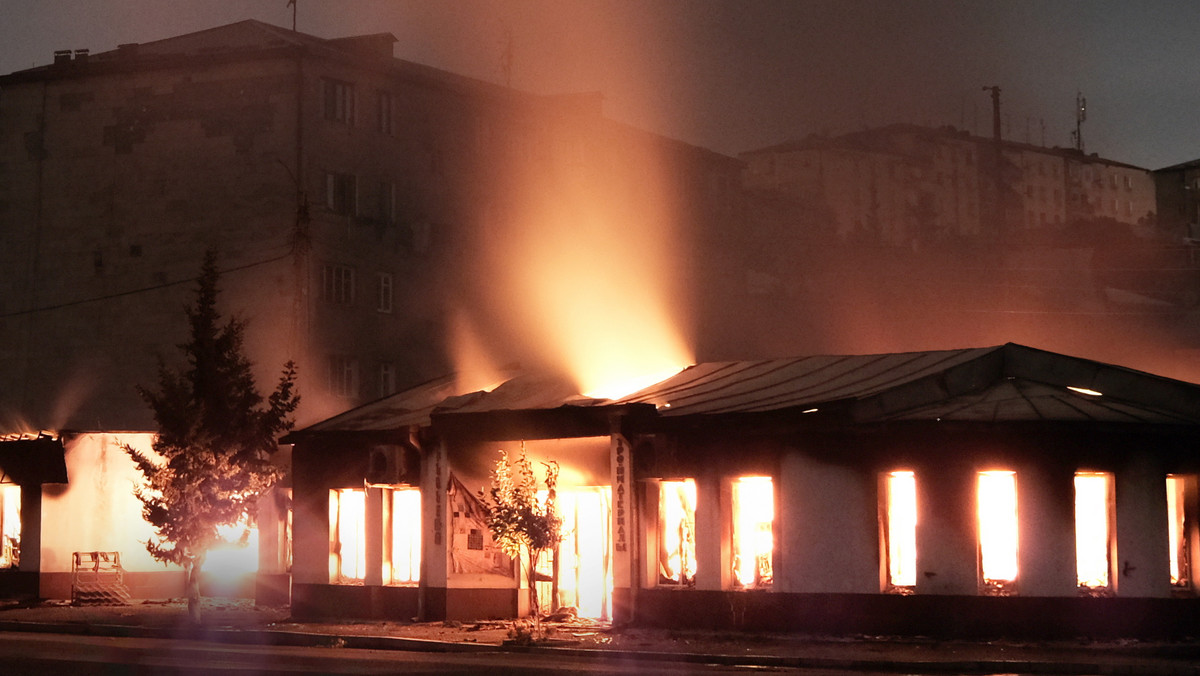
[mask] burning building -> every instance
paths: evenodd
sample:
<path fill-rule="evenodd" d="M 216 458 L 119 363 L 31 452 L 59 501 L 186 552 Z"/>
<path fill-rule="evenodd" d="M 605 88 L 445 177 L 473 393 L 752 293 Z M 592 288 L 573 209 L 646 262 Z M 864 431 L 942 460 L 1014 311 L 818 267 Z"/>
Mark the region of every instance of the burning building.
<path fill-rule="evenodd" d="M 667 221 L 664 194 L 692 211 L 687 222 L 698 226 L 728 217 L 742 163 L 734 159 L 611 121 L 596 93 L 534 94 L 396 58 L 390 33 L 327 39 L 250 20 L 105 51 L 60 50 L 44 65 L 0 76 L 0 228 L 7 236 L 0 254 L 0 434 L 36 435 L 42 429 L 61 442 L 69 483 L 3 485 L 4 531 L 11 542 L 22 520 L 20 570 L 30 574 L 21 595 L 67 598 L 74 551 L 120 551 L 136 596 L 176 596 L 178 572 L 147 560 L 139 505 L 130 493 L 134 470 L 120 444 L 149 448 L 155 422 L 135 387 L 154 382 L 158 355 L 170 361 L 186 333 L 185 306 L 206 249 L 219 252 L 222 315 L 247 319 L 245 349 L 259 384 L 274 382 L 277 366 L 290 359 L 298 363 L 299 424 L 307 425 L 452 369 L 459 318 L 492 344 L 517 344 L 496 315 L 499 274 L 513 267 L 505 241 L 560 250 L 568 239 L 600 260 L 620 255 L 629 271 L 636 255 L 595 244 L 613 230 L 648 260 L 667 246 L 646 223 Z M 259 557 L 230 566 L 223 579 L 258 573 L 263 600 L 285 602 L 291 558 L 286 485 L 260 517 Z M 563 233 L 548 246 L 533 227 L 564 216 L 592 226 Z M 348 547 L 340 569 L 358 575 L 362 559 Z M 337 514 L 359 510 L 358 494 L 346 493 Z M 552 257 L 524 256 L 529 265 L 544 264 L 555 275 Z"/>
<path fill-rule="evenodd" d="M 1199 495 L 1200 386 L 1013 344 L 990 348 L 699 364 L 618 400 L 585 398 L 562 379 L 517 374 L 489 391 L 461 393 L 451 379 L 437 381 L 294 432 L 296 553 L 292 612 L 304 617 L 347 615 L 472 619 L 523 612 L 516 565 L 494 549 L 471 495 L 484 487 L 496 450 L 526 448 L 532 458 L 559 462 L 568 537 L 545 572 L 557 605 L 576 605 L 583 614 L 667 626 L 936 635 L 1194 635 L 1196 624 Z M 395 573 L 413 567 L 400 552 L 420 551 L 420 577 Z M 420 490 L 420 507 L 399 508 L 396 497 Z"/>

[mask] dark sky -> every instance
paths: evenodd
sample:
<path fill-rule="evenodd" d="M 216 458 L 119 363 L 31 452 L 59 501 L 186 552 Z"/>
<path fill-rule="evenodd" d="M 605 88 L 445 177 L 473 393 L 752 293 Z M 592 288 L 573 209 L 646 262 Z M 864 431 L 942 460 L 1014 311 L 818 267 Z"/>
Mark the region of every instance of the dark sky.
<path fill-rule="evenodd" d="M 512 43 L 511 85 L 534 92 L 602 91 L 609 117 L 730 154 L 817 132 L 837 132 L 896 122 L 947 124 L 989 135 L 991 103 L 981 87 L 998 84 L 1003 90 L 1005 134 L 1008 139 L 1069 146 L 1077 90 L 1088 99 L 1088 117 L 1083 130 L 1086 151 L 1153 169 L 1200 157 L 1200 2 L 982 0 L 973 2 L 738 0 L 300 0 L 298 29 L 325 38 L 386 31 L 397 36 L 396 56 L 472 76 L 503 82 L 502 56 L 508 34 Z M 291 12 L 284 0 L 0 0 L 0 73 L 48 63 L 55 49 L 108 50 L 123 42 L 145 42 L 250 18 L 290 28 Z"/>

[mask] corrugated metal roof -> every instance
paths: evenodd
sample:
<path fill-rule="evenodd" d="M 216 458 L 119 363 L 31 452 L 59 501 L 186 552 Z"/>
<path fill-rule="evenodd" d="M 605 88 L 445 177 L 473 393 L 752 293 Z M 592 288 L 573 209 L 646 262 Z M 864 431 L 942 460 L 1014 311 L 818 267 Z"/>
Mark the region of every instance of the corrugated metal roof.
<path fill-rule="evenodd" d="M 834 411 L 845 425 L 901 420 L 936 420 L 978 422 L 1048 421 L 1200 425 L 1200 386 L 1117 366 L 1011 344 L 983 348 L 869 355 L 819 356 L 767 360 L 714 362 L 695 365 L 653 386 L 613 401 L 585 398 L 567 378 L 529 373 L 515 375 L 490 392 L 456 393 L 453 377 L 436 381 L 342 414 L 299 432 L 376 431 L 430 424 L 431 415 L 471 414 L 652 404 L 663 419 L 778 412 Z"/>
<path fill-rule="evenodd" d="M 1000 348 L 973 349 L 870 355 L 838 356 L 819 356 L 759 361 L 706 363 L 689 368 L 662 382 L 621 399 L 617 403 L 652 403 L 659 407 L 661 414 L 672 416 L 707 414 L 762 412 L 793 408 L 807 408 L 836 401 L 860 398 L 940 373 L 954 366 L 978 359 Z"/>

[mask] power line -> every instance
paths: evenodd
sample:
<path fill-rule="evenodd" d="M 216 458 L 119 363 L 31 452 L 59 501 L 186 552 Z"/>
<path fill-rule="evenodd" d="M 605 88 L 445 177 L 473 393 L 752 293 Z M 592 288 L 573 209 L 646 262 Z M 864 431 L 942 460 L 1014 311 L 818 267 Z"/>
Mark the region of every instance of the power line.
<path fill-rule="evenodd" d="M 199 276 L 132 290 L 52 305 L 0 314 L 0 319 L 20 316 L 70 307 L 144 293 L 150 292 L 198 281 Z M 283 255 L 276 257 L 221 270 L 220 274 L 230 273 L 276 262 L 290 258 L 293 252 L 289 252 Z"/>

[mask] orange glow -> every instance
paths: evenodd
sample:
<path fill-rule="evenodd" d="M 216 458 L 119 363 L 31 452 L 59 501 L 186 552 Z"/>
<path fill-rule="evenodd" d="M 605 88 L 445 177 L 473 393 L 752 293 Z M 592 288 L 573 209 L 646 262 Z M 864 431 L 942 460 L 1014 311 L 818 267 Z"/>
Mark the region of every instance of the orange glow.
<path fill-rule="evenodd" d="M 1018 530 L 1015 473 L 1011 471 L 985 471 L 979 473 L 977 497 L 981 569 L 985 584 L 1016 581 L 1018 572 Z"/>
<path fill-rule="evenodd" d="M 917 516 L 915 476 L 913 471 L 895 471 L 888 474 L 886 483 L 887 501 L 887 555 L 889 584 L 896 587 L 910 587 L 916 585 L 916 530 Z"/>
<path fill-rule="evenodd" d="M 613 575 L 611 567 L 611 512 L 609 487 L 581 487 L 556 490 L 556 507 L 563 520 L 563 538 L 558 547 L 558 599 L 552 599 L 554 607 L 571 606 L 576 607 L 579 617 L 609 620 L 613 587 Z M 547 577 L 553 576 L 553 552 L 544 552 L 538 563 L 537 571 Z M 538 599 L 550 599 L 551 582 L 540 582 L 538 590 Z M 539 500 L 545 500 L 545 491 L 539 491 Z"/>
<path fill-rule="evenodd" d="M 21 535 L 21 515 L 20 504 L 21 490 L 20 486 L 13 484 L 0 484 L 0 568 L 15 567 L 19 562 Z"/>
<path fill-rule="evenodd" d="M 742 587 L 754 587 L 770 584 L 773 577 L 772 565 L 774 502 L 772 477 L 743 477 L 735 480 L 732 485 L 733 537 L 733 571 L 736 582 Z"/>
<path fill-rule="evenodd" d="M 217 527 L 218 534 L 223 541 L 211 548 L 206 556 L 203 569 L 207 573 L 227 579 L 240 575 L 258 571 L 258 528 L 247 527 L 247 523 L 244 519 L 240 524 Z M 245 545 L 240 544 L 240 540 L 244 533 L 248 535 Z"/>
<path fill-rule="evenodd" d="M 1111 488 L 1111 479 L 1108 474 L 1081 472 L 1075 474 L 1075 520 L 1077 581 L 1079 586 L 1096 589 L 1108 588 L 1110 582 L 1110 544 L 1111 540 L 1109 516 Z"/>
<path fill-rule="evenodd" d="M 393 584 L 414 583 L 419 582 L 420 576 L 421 541 L 421 499 L 420 490 L 415 488 L 392 489 L 391 514 L 390 561 L 384 561 L 383 579 Z"/>
<path fill-rule="evenodd" d="M 330 581 L 349 580 L 364 580 L 366 568 L 365 553 L 365 489 L 336 489 L 330 491 L 329 517 L 331 545 L 330 558 Z"/>
<path fill-rule="evenodd" d="M 693 479 L 675 481 L 663 481 L 660 485 L 659 528 L 659 571 L 660 579 L 677 583 L 689 583 L 693 581 L 696 573 L 695 515 L 696 495 L 696 485 Z"/>
<path fill-rule="evenodd" d="M 1187 552 L 1184 526 L 1185 520 L 1185 481 L 1180 477 L 1168 476 L 1166 480 L 1167 484 L 1167 509 L 1168 513 L 1170 577 L 1172 585 L 1186 585 L 1188 581 L 1186 572 Z"/>

